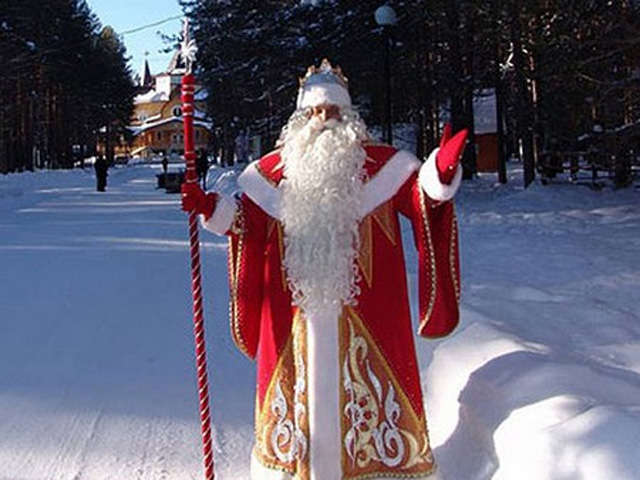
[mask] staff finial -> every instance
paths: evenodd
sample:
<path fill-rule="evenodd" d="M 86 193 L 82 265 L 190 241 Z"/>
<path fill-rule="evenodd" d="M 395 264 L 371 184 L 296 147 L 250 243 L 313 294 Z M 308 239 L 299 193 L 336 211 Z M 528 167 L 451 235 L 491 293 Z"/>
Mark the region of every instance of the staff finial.
<path fill-rule="evenodd" d="M 194 63 L 196 58 L 197 48 L 196 44 L 195 39 L 191 39 L 190 35 L 189 22 L 188 17 L 183 20 L 184 25 L 183 28 L 183 39 L 181 45 L 180 54 L 185 63 L 186 69 L 186 73 L 192 73 Z"/>

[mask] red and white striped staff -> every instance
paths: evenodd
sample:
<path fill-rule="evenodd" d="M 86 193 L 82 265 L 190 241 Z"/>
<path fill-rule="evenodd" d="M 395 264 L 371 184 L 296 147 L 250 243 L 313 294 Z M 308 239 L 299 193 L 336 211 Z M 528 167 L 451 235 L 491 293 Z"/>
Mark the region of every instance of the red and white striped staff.
<path fill-rule="evenodd" d="M 214 469 L 209 401 L 207 370 L 205 338 L 202 297 L 198 221 L 197 214 L 192 210 L 188 215 L 192 281 L 193 313 L 196 361 L 199 402 L 203 447 L 205 480 L 214 480 Z M 186 183 L 197 183 L 196 156 L 194 149 L 193 121 L 194 109 L 194 77 L 192 72 L 196 49 L 195 41 L 190 39 L 188 19 L 185 19 L 181 54 L 185 64 L 186 71 L 182 79 L 182 107 L 184 131 L 184 154 L 186 165 Z"/>

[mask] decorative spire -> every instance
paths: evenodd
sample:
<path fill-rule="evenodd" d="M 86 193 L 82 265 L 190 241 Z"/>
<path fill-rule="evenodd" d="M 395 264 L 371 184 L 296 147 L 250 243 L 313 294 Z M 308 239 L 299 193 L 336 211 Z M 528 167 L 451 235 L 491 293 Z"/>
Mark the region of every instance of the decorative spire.
<path fill-rule="evenodd" d="M 146 57 L 148 54 L 148 52 L 145 52 L 145 57 L 143 67 L 142 76 L 140 82 L 140 86 L 144 87 L 148 87 L 152 85 L 152 77 L 150 72 L 150 68 Z"/>
<path fill-rule="evenodd" d="M 185 64 L 187 74 L 192 73 L 193 65 L 196 59 L 197 47 L 194 39 L 190 39 L 190 33 L 188 17 L 184 19 L 183 34 L 183 40 L 181 44 L 180 54 Z"/>

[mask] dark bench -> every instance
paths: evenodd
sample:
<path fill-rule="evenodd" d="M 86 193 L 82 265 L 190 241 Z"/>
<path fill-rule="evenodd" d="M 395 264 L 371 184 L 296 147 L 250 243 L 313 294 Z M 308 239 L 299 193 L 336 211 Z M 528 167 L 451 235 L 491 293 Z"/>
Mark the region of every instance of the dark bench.
<path fill-rule="evenodd" d="M 177 172 L 170 172 L 158 174 L 156 175 L 157 179 L 157 188 L 164 188 L 167 193 L 180 193 L 181 189 L 181 186 L 184 181 L 185 175 L 185 171 L 181 171 Z"/>

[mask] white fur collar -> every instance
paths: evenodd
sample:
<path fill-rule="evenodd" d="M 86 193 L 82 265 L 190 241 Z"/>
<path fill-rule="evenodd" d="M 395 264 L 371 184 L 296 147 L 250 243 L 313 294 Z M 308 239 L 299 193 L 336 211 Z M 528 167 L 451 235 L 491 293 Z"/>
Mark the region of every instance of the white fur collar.
<path fill-rule="evenodd" d="M 360 217 L 363 218 L 392 197 L 412 174 L 420 168 L 421 163 L 413 154 L 407 151 L 402 150 L 393 155 L 375 176 L 366 183 L 363 188 L 364 197 Z M 253 161 L 238 178 L 238 183 L 243 192 L 273 218 L 280 220 L 280 204 L 282 192 L 280 188 L 269 182 L 259 171 L 257 167 L 258 161 Z"/>

